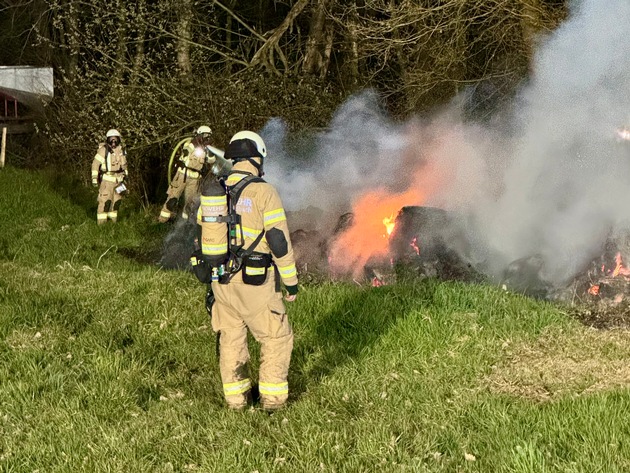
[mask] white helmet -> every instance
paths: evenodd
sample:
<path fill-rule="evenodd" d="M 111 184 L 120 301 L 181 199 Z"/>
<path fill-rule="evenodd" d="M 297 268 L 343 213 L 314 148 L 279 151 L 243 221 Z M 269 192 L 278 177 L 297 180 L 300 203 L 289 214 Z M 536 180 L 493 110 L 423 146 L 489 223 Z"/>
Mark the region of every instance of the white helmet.
<path fill-rule="evenodd" d="M 235 158 L 242 157 L 254 157 L 258 156 L 264 158 L 267 154 L 266 146 L 262 138 L 257 134 L 251 131 L 240 131 L 233 136 L 230 141 L 230 145 L 238 143 L 235 143 L 242 140 L 246 140 L 253 143 L 254 146 L 257 153 L 252 148 L 250 156 L 234 156 Z"/>
<path fill-rule="evenodd" d="M 197 136 L 198 135 L 205 134 L 211 135 L 212 133 L 212 131 L 210 127 L 208 126 L 202 125 L 204 126 L 200 126 L 196 131 Z"/>
<path fill-rule="evenodd" d="M 119 131 L 115 129 L 111 129 L 107 131 L 106 136 L 108 138 L 113 137 L 117 137 L 121 138 L 121 135 Z"/>

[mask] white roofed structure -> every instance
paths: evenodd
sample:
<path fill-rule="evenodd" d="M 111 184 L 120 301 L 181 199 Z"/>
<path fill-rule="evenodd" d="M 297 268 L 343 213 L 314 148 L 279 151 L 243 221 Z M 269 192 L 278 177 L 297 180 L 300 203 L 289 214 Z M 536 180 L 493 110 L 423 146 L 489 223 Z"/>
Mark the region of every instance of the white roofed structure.
<path fill-rule="evenodd" d="M 53 99 L 54 93 L 53 68 L 49 68 L 26 66 L 0 66 L 0 127 L 7 127 L 9 133 L 21 133 L 31 131 L 33 115 L 47 103 Z"/>

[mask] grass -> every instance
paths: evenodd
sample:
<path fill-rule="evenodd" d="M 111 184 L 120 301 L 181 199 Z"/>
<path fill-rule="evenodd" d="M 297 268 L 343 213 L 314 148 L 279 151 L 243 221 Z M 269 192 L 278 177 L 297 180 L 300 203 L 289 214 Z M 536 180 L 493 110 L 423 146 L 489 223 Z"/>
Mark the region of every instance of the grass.
<path fill-rule="evenodd" d="M 130 201 L 123 202 L 119 224 L 99 228 L 94 221 L 95 194 L 44 174 L 8 168 L 0 170 L 0 399 L 0 470 L 4 472 L 146 471 L 259 472 L 630 472 L 630 428 L 625 415 L 630 407 L 627 331 L 594 331 L 581 325 L 561 307 L 512 294 L 494 287 L 427 280 L 377 288 L 331 283 L 304 286 L 289 312 L 296 336 L 290 375 L 290 407 L 271 416 L 257 409 L 235 414 L 224 407 L 212 332 L 203 305 L 204 290 L 188 272 L 163 270 L 144 257 L 158 251 L 166 231 L 153 223 L 158 209 L 145 209 Z M 254 373 L 259 351 L 252 342 Z"/>

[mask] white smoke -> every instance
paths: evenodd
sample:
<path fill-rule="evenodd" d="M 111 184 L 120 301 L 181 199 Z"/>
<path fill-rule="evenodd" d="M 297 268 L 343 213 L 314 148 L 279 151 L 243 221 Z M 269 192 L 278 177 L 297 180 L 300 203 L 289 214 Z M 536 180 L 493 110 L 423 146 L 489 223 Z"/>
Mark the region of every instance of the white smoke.
<path fill-rule="evenodd" d="M 377 95 L 372 91 L 366 91 L 348 100 L 340 107 L 327 129 L 314 134 L 296 150 L 286 150 L 286 127 L 280 119 L 271 119 L 261 132 L 269 150 L 269 157 L 264 165 L 269 182 L 278 183 L 286 210 L 297 210 L 310 206 L 325 209 L 326 213 L 337 217 L 342 213 L 350 210 L 352 201 L 367 190 L 382 187 L 396 189 L 410 182 L 401 182 L 401 154 L 407 140 L 402 133 L 403 125 L 394 125 L 379 106 Z"/>
<path fill-rule="evenodd" d="M 458 98 L 447 111 L 428 119 L 413 119 L 406 123 L 394 123 L 381 111 L 376 94 L 366 91 L 351 98 L 337 112 L 327 130 L 314 134 L 310 142 L 297 149 L 288 149 L 287 130 L 280 119 L 270 121 L 262 132 L 271 153 L 266 165 L 269 180 L 277 184 L 288 211 L 318 206 L 327 215 L 338 217 L 361 194 L 377 187 L 400 191 L 410 184 L 427 187 L 429 201 L 406 203 L 436 206 L 464 214 L 477 239 L 473 258 L 485 262 L 488 271 L 498 275 L 513 260 L 538 254 L 544 261 L 545 278 L 558 285 L 565 282 L 601 251 L 609 232 L 630 220 L 630 144 L 616 140 L 616 128 L 630 124 L 630 54 L 627 42 L 630 37 L 630 2 L 626 0 L 586 0 L 573 4 L 570 17 L 541 44 L 534 61 L 534 73 L 510 108 L 510 116 L 482 126 L 460 118 Z M 419 180 L 413 178 L 415 169 L 422 169 Z"/>

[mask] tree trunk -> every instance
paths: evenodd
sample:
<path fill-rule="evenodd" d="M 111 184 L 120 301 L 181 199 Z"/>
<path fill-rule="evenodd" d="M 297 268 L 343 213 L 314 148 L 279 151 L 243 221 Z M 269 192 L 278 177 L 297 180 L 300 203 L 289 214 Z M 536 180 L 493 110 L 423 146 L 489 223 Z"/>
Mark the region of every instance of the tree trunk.
<path fill-rule="evenodd" d="M 45 14 L 48 9 L 48 6 L 44 0 L 37 0 L 35 4 L 33 15 L 34 23 L 34 27 L 38 38 L 37 55 L 39 64 L 48 65 L 53 64 L 53 50 L 51 46 L 51 33 L 50 31 L 51 25 L 46 14 Z"/>
<path fill-rule="evenodd" d="M 328 61 L 325 54 L 327 41 L 326 21 L 326 13 L 329 0 L 318 0 L 317 5 L 311 19 L 309 36 L 307 41 L 305 54 L 303 64 L 303 71 L 308 74 L 315 75 L 321 75 L 323 70 L 327 70 L 328 65 Z"/>
<path fill-rule="evenodd" d="M 344 65 L 344 75 L 348 78 L 347 83 L 350 89 L 354 89 L 359 83 L 359 60 L 358 37 L 355 25 L 350 24 L 347 31 L 347 35 L 345 40 L 346 44 L 346 51 Z"/>
<path fill-rule="evenodd" d="M 68 79 L 74 78 L 77 72 L 80 50 L 79 17 L 78 3 L 70 0 L 65 4 L 65 9 L 67 13 L 66 19 L 65 30 L 62 35 L 66 43 L 68 50 L 68 54 L 65 71 Z"/>
<path fill-rule="evenodd" d="M 225 46 L 228 51 L 232 51 L 232 39 L 233 17 L 231 14 L 228 14 L 226 20 Z M 235 6 L 236 0 L 228 0 L 227 5 L 228 9 L 232 10 Z M 226 66 L 227 68 L 227 73 L 231 74 L 234 63 L 228 62 Z"/>
<path fill-rule="evenodd" d="M 141 72 L 145 61 L 145 43 L 147 19 L 146 0 L 137 0 L 136 5 L 136 15 L 135 22 L 138 26 L 136 36 L 136 46 L 133 61 L 133 68 L 132 72 L 131 83 L 137 84 Z"/>
<path fill-rule="evenodd" d="M 177 0 L 177 11 L 178 15 L 177 30 L 177 61 L 180 73 L 183 79 L 187 80 L 191 79 L 192 69 L 190 54 L 192 35 L 192 21 L 193 15 L 192 4 L 192 0 Z"/>
<path fill-rule="evenodd" d="M 250 66 L 264 65 L 270 71 L 278 75 L 280 75 L 273 61 L 273 52 L 277 52 L 286 69 L 288 69 L 288 65 L 285 57 L 279 46 L 280 39 L 293 23 L 296 18 L 311 0 L 298 0 L 293 6 L 283 21 L 273 32 L 273 33 L 257 51 L 251 61 Z"/>
<path fill-rule="evenodd" d="M 122 83 L 127 65 L 127 43 L 126 45 L 128 31 L 128 27 L 126 17 L 126 4 L 120 0 L 116 2 L 116 43 L 114 71 L 113 78 L 116 83 Z"/>

